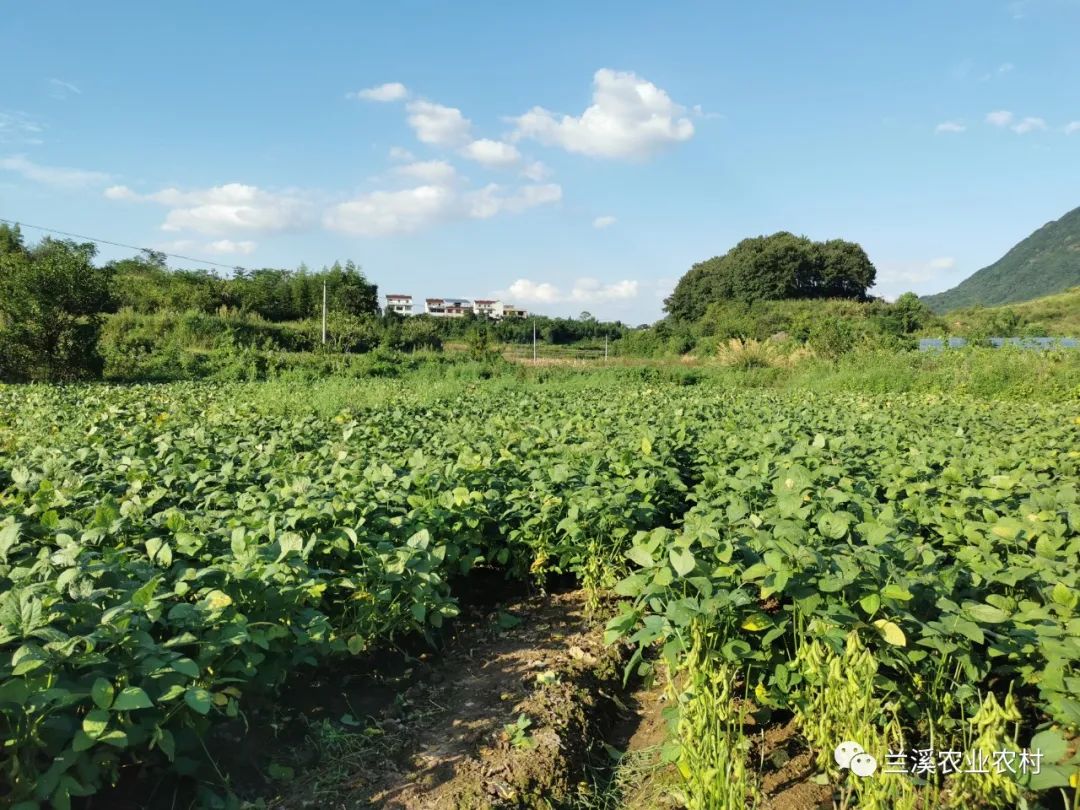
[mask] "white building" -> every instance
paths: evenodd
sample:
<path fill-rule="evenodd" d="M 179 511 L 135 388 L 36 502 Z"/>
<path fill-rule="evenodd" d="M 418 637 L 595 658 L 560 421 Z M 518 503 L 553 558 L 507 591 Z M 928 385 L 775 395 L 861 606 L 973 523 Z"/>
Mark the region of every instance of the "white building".
<path fill-rule="evenodd" d="M 462 317 L 466 314 L 473 312 L 472 302 L 466 299 L 448 298 L 427 298 L 425 302 L 425 312 L 430 315 L 441 317 Z"/>
<path fill-rule="evenodd" d="M 504 318 L 526 318 L 529 312 L 510 304 L 493 299 L 425 298 L 424 313 L 436 317 L 464 317 L 467 313 L 493 320 L 500 320 Z M 387 294 L 386 299 L 386 311 L 404 315 L 412 315 L 414 303 L 412 295 L 396 294 Z"/>
<path fill-rule="evenodd" d="M 386 311 L 404 315 L 411 315 L 413 307 L 413 299 L 411 295 L 388 294 L 386 297 Z"/>
<path fill-rule="evenodd" d="M 475 312 L 477 316 L 483 316 L 497 320 L 502 318 L 504 313 L 504 307 L 501 301 L 480 299 L 475 299 L 473 303 Z"/>

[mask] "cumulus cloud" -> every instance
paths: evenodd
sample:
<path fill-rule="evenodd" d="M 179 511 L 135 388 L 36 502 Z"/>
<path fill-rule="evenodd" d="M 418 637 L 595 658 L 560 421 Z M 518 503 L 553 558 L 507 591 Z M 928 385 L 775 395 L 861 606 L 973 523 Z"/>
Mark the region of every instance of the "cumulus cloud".
<path fill-rule="evenodd" d="M 639 292 L 639 282 L 632 280 L 623 280 L 612 283 L 605 284 L 594 278 L 584 277 L 576 280 L 569 291 L 564 292 L 554 284 L 547 282 L 536 282 L 529 279 L 516 279 L 506 291 L 499 292 L 500 296 L 515 302 L 538 304 L 576 303 L 578 304 L 623 301 L 636 298 Z"/>
<path fill-rule="evenodd" d="M 20 154 L 0 158 L 0 169 L 17 173 L 27 180 L 61 188 L 73 189 L 108 183 L 109 175 L 105 173 L 75 168 L 41 165 Z"/>
<path fill-rule="evenodd" d="M 451 188 L 433 185 L 425 185 L 398 191 L 375 191 L 332 207 L 324 214 L 323 225 L 329 229 L 360 236 L 378 236 L 411 232 L 446 218 L 452 206 L 455 194 Z"/>
<path fill-rule="evenodd" d="M 433 145 L 454 147 L 462 145 L 468 141 L 471 129 L 471 122 L 458 109 L 423 100 L 417 100 L 407 104 L 407 120 L 421 142 Z"/>
<path fill-rule="evenodd" d="M 934 132 L 938 134 L 951 133 L 961 133 L 966 131 L 966 127 L 963 123 L 955 121 L 946 121 L 937 125 Z"/>
<path fill-rule="evenodd" d="M 187 230 L 210 235 L 224 235 L 239 231 L 271 233 L 301 228 L 310 220 L 310 203 L 300 195 L 292 192 L 271 192 L 254 186 L 237 183 L 230 183 L 203 189 L 184 191 L 169 187 L 149 194 L 139 194 L 125 186 L 112 186 L 105 190 L 105 197 L 113 200 L 137 202 L 153 202 L 170 208 L 161 229 L 169 231 Z"/>
<path fill-rule="evenodd" d="M 254 252 L 256 248 L 256 243 L 249 240 L 234 241 L 229 239 L 222 239 L 211 242 L 207 245 L 207 249 L 212 253 L 225 255 L 232 254 L 248 255 Z"/>
<path fill-rule="evenodd" d="M 1080 132 L 1080 121 L 1073 121 L 1065 126 L 1064 131 L 1068 136 L 1075 133 Z"/>
<path fill-rule="evenodd" d="M 467 158 L 488 167 L 497 168 L 504 168 L 514 165 L 520 161 L 521 155 L 516 147 L 505 142 L 488 139 L 479 139 L 473 141 L 466 146 L 462 153 Z"/>
<path fill-rule="evenodd" d="M 408 90 L 404 85 L 398 82 L 391 82 L 347 94 L 347 98 L 380 102 L 390 102 L 405 99 L 408 95 Z"/>
<path fill-rule="evenodd" d="M 1044 119 L 1039 117 L 1026 117 L 1010 128 L 1018 134 L 1026 134 L 1031 132 L 1045 130 L 1047 125 Z"/>
<path fill-rule="evenodd" d="M 397 173 L 417 180 L 429 183 L 443 185 L 451 183 L 456 177 L 456 169 L 449 163 L 442 160 L 431 160 L 414 162 L 395 168 Z"/>
<path fill-rule="evenodd" d="M 986 117 L 986 122 L 997 127 L 1007 127 L 1017 134 L 1026 134 L 1047 129 L 1047 123 L 1042 117 L 1029 116 L 1018 120 L 1012 112 L 1004 110 L 990 112 Z"/>
<path fill-rule="evenodd" d="M 605 158 L 640 159 L 648 157 L 668 145 L 688 140 L 694 135 L 694 123 L 685 115 L 686 109 L 672 100 L 664 90 L 631 72 L 622 72 L 604 68 L 594 74 L 593 103 L 579 116 L 559 115 L 538 106 L 511 121 L 515 124 L 513 140 L 532 139 L 576 153 Z"/>
<path fill-rule="evenodd" d="M 605 215 L 596 217 L 593 221 L 593 227 L 597 229 L 603 229 L 615 224 L 617 220 L 615 216 Z"/>
<path fill-rule="evenodd" d="M 557 184 L 527 185 L 507 193 L 499 184 L 491 184 L 479 190 L 464 196 L 468 206 L 468 215 L 473 218 L 486 219 L 505 212 L 516 213 L 538 206 L 558 202 L 562 196 L 562 188 Z"/>
<path fill-rule="evenodd" d="M 549 168 L 542 161 L 531 161 L 522 168 L 521 175 L 535 182 L 541 182 L 548 178 L 551 173 Z"/>
<path fill-rule="evenodd" d="M 186 252 L 199 254 L 232 255 L 249 255 L 255 251 L 257 244 L 250 240 L 236 241 L 225 239 L 205 242 L 189 239 L 182 239 L 155 244 L 155 249 L 172 253 Z"/>
<path fill-rule="evenodd" d="M 510 190 L 491 184 L 479 190 L 463 191 L 450 184 L 427 183 L 413 188 L 391 191 L 375 191 L 331 207 L 324 215 L 323 224 L 329 229 L 359 236 L 372 237 L 409 233 L 438 224 L 462 219 L 487 219 L 503 213 L 519 213 L 533 207 L 557 202 L 563 193 L 558 185 L 530 185 Z"/>
<path fill-rule="evenodd" d="M 409 150 L 402 147 L 394 146 L 389 151 L 389 156 L 392 160 L 401 161 L 411 161 L 415 160 L 415 156 Z"/>

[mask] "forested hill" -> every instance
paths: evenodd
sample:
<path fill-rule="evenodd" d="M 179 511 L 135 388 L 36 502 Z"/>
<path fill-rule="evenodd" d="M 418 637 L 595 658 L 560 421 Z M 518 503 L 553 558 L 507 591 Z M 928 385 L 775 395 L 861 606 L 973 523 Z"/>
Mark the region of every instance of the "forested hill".
<path fill-rule="evenodd" d="M 979 305 L 989 306 L 1024 301 L 1058 293 L 1080 284 L 1080 207 L 1062 217 L 1043 226 L 1015 246 L 997 262 L 978 271 L 952 289 L 922 299 L 933 311 L 941 313 L 964 307 Z"/>

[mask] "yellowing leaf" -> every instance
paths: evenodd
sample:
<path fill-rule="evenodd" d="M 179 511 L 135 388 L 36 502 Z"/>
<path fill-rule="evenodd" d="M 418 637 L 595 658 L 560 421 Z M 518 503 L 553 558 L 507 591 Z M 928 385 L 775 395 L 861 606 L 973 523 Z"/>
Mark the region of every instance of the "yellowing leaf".
<path fill-rule="evenodd" d="M 208 607 L 213 610 L 221 610 L 233 603 L 232 597 L 220 590 L 214 590 L 207 594 L 205 601 Z"/>
<path fill-rule="evenodd" d="M 754 632 L 764 630 L 770 627 L 771 623 L 765 615 L 759 613 L 748 617 L 741 625 L 742 629 Z"/>
<path fill-rule="evenodd" d="M 906 637 L 900 626 L 893 622 L 885 619 L 879 619 L 874 622 L 874 626 L 878 628 L 887 643 L 893 646 L 906 647 Z"/>

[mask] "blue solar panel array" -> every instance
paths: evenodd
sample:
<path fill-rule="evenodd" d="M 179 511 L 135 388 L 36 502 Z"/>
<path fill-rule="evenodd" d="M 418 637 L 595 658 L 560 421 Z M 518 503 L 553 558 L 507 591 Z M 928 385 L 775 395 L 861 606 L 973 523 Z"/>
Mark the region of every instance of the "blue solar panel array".
<path fill-rule="evenodd" d="M 982 344 L 997 348 L 1008 346 L 1014 346 L 1025 349 L 1039 350 L 1058 349 L 1075 349 L 1080 348 L 1080 339 L 1065 337 L 1056 338 L 1052 337 L 989 337 Z M 925 351 L 941 350 L 945 348 L 959 348 L 967 346 L 968 342 L 965 338 L 951 337 L 946 340 L 938 338 L 924 338 L 919 340 L 919 351 Z"/>

